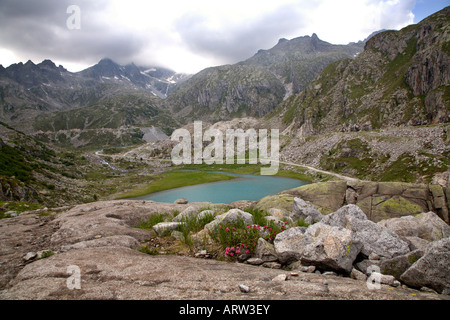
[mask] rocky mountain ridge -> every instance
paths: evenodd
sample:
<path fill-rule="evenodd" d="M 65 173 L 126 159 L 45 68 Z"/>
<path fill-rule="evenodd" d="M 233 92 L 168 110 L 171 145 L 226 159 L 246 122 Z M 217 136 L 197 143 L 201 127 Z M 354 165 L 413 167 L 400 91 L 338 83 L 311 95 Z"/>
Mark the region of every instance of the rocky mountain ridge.
<path fill-rule="evenodd" d="M 363 53 L 353 59 L 345 59 L 330 64 L 314 79 L 302 93 L 293 96 L 281 104 L 274 114 L 282 119 L 285 124 L 290 126 L 287 133 L 293 136 L 305 136 L 334 131 L 352 131 L 369 130 L 393 126 L 413 126 L 449 122 L 449 87 L 450 73 L 449 62 L 450 25 L 449 16 L 450 6 L 416 24 L 408 26 L 398 31 L 385 31 L 377 34 L 367 41 Z"/>
<path fill-rule="evenodd" d="M 123 83 L 126 86 L 131 84 L 141 89 L 145 89 L 152 93 L 152 94 L 161 98 L 166 98 L 176 85 L 190 77 L 188 74 L 179 74 L 171 70 L 163 68 L 137 66 L 133 63 L 123 66 L 120 65 L 108 58 L 104 58 L 97 64 L 78 73 L 80 75 L 87 78 L 92 78 L 102 82 L 106 82 L 110 81 Z"/>
<path fill-rule="evenodd" d="M 45 60 L 37 65 L 32 62 L 14 64 L 6 68 L 0 68 L 0 120 L 14 126 L 21 124 L 21 130 L 33 135 L 37 131 L 54 131 L 76 129 L 83 130 L 92 128 L 89 123 L 95 122 L 98 107 L 109 109 L 105 113 L 117 114 L 115 107 L 129 114 L 128 118 L 124 116 L 119 116 L 120 120 L 111 127 L 116 128 L 138 123 L 130 118 L 139 117 L 139 113 L 146 113 L 146 122 L 157 113 L 164 112 L 160 107 L 160 98 L 165 98 L 177 83 L 186 79 L 189 75 L 179 74 L 167 69 L 151 67 L 138 67 L 133 64 L 122 66 L 106 58 L 95 65 L 85 70 L 73 73 L 68 71 L 62 66 L 57 67 L 51 60 Z M 56 123 L 58 118 L 79 118 L 78 114 L 82 113 L 81 124 L 68 124 L 62 127 Z M 110 128 L 107 121 L 102 124 L 98 124 L 94 127 Z M 43 128 L 42 121 L 47 122 Z"/>
<path fill-rule="evenodd" d="M 236 117 L 255 116 L 260 117 L 268 113 L 286 98 L 303 90 L 319 71 L 330 63 L 348 57 L 353 57 L 362 52 L 362 44 L 334 45 L 319 39 L 317 34 L 310 36 L 299 37 L 291 40 L 280 39 L 277 45 L 268 50 L 260 50 L 252 57 L 236 64 L 210 68 L 203 70 L 176 88 L 166 101 L 173 111 L 188 121 L 199 118 L 209 121 L 229 120 Z"/>

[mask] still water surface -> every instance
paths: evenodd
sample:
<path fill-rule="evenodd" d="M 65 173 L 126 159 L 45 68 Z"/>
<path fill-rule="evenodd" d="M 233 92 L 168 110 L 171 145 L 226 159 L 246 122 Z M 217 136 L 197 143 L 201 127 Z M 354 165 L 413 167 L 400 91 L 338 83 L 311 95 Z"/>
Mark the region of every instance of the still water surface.
<path fill-rule="evenodd" d="M 209 172 L 220 173 L 239 177 L 234 179 L 177 188 L 153 193 L 135 198 L 139 200 L 150 200 L 160 202 L 172 203 L 179 198 L 186 198 L 190 202 L 228 203 L 240 200 L 247 200 L 256 201 L 266 196 L 311 183 L 306 181 L 290 178 L 274 176 L 263 176 L 247 174 L 242 174 L 214 171 L 207 171 Z"/>

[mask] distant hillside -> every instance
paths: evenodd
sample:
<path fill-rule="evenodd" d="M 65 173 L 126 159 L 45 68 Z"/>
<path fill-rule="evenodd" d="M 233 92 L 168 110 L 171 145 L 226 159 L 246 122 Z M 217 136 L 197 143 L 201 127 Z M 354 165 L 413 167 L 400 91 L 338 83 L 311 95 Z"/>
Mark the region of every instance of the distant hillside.
<path fill-rule="evenodd" d="M 302 93 L 294 95 L 285 101 L 271 114 L 272 118 L 278 117 L 288 128 L 284 133 L 295 136 L 304 136 L 333 131 L 351 131 L 368 130 L 392 126 L 410 126 L 450 122 L 450 68 L 449 63 L 450 33 L 450 6 L 425 19 L 416 25 L 411 25 L 399 31 L 386 31 L 377 34 L 367 41 L 364 52 L 354 59 L 344 59 L 330 64 L 310 83 Z"/>
<path fill-rule="evenodd" d="M 290 95 L 302 91 L 309 82 L 329 63 L 345 58 L 353 57 L 362 52 L 362 44 L 335 45 L 322 41 L 314 33 L 312 37 L 308 36 L 296 38 L 291 40 L 281 39 L 276 46 L 269 50 L 261 50 L 248 60 L 236 64 L 210 68 L 203 70 L 177 87 L 166 101 L 168 107 L 186 122 L 195 119 L 202 119 L 210 121 L 225 120 L 245 116 L 254 116 L 261 117 L 269 112 Z"/>
<path fill-rule="evenodd" d="M 81 176 L 79 170 L 75 165 L 75 155 L 68 152 L 58 152 L 43 143 L 12 128 L 5 124 L 0 122 L 0 201 L 17 201 L 36 202 L 57 205 L 55 206 L 64 205 L 57 202 L 61 199 L 54 194 L 62 195 L 69 201 L 74 199 L 81 201 L 83 195 L 75 193 L 76 185 L 73 181 Z"/>
<path fill-rule="evenodd" d="M 145 67 L 137 66 L 133 63 L 123 66 L 116 63 L 110 59 L 105 58 L 95 65 L 78 73 L 81 77 L 89 79 L 94 79 L 100 82 L 111 82 L 121 84 L 125 86 L 137 89 L 144 89 L 152 94 L 161 98 L 166 98 L 171 91 L 175 88 L 176 84 L 182 82 L 187 79 L 190 75 L 183 74 L 179 74 L 169 69 L 153 67 Z"/>
<path fill-rule="evenodd" d="M 122 89 L 120 94 L 112 96 L 86 107 L 38 115 L 32 125 L 34 135 L 43 141 L 55 143 L 62 146 L 87 147 L 103 148 L 109 146 L 123 146 L 142 143 L 146 140 L 144 136 L 148 128 L 158 128 L 169 135 L 179 124 L 173 118 L 168 111 L 159 107 L 160 99 L 145 93 L 130 90 L 126 91 Z"/>
<path fill-rule="evenodd" d="M 133 65 L 121 66 L 109 59 L 102 59 L 99 63 L 85 70 L 75 73 L 69 72 L 61 66 L 57 67 L 51 60 L 45 60 L 37 65 L 32 62 L 14 64 L 6 68 L 0 67 L 0 120 L 13 125 L 33 122 L 35 117 L 52 112 L 88 107 L 100 104 L 104 101 L 110 101 L 118 97 L 134 94 L 138 97 L 146 96 L 149 101 L 153 98 L 165 98 L 177 83 L 188 77 L 187 75 L 178 74 L 170 70 L 152 67 L 146 68 Z M 154 99 L 151 103 L 155 106 L 161 99 Z"/>
<path fill-rule="evenodd" d="M 189 76 L 176 73 L 167 69 L 151 67 L 138 67 L 133 64 L 121 66 L 109 59 L 102 59 L 99 63 L 81 72 L 71 73 L 61 66 L 57 67 L 52 61 L 46 60 L 36 65 L 32 62 L 14 64 L 7 68 L 0 67 L 0 120 L 29 134 L 37 136 L 45 141 L 52 142 L 66 146 L 114 146 L 141 143 L 146 129 L 142 132 L 140 128 L 157 127 L 169 134 L 177 125 L 166 109 L 161 107 L 161 102 L 178 83 L 183 81 Z"/>

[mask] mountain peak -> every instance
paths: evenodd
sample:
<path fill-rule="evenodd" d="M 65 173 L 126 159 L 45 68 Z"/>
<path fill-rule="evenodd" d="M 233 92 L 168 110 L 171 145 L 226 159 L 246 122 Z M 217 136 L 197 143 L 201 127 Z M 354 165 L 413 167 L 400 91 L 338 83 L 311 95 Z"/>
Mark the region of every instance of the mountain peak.
<path fill-rule="evenodd" d="M 105 57 L 106 58 L 102 58 L 98 63 L 99 65 L 102 64 L 108 64 L 108 65 L 112 64 L 117 65 L 117 63 L 115 63 L 112 59 Z"/>
<path fill-rule="evenodd" d="M 30 67 L 31 66 L 35 66 L 35 64 L 30 60 L 29 60 L 23 65 L 26 66 Z"/>
<path fill-rule="evenodd" d="M 40 67 L 44 67 L 57 68 L 54 62 L 48 59 L 43 60 L 40 64 L 37 65 Z"/>

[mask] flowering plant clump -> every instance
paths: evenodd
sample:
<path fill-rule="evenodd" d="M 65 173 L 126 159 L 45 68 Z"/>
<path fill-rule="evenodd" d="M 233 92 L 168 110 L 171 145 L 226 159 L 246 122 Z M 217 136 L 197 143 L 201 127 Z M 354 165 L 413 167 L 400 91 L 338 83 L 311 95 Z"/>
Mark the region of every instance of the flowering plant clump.
<path fill-rule="evenodd" d="M 233 257 L 234 256 L 241 254 L 248 254 L 250 253 L 249 246 L 241 243 L 237 246 L 227 247 L 225 249 L 225 256 Z"/>
<path fill-rule="evenodd" d="M 259 238 L 261 237 L 272 244 L 277 234 L 287 229 L 287 221 L 280 226 L 273 224 L 262 226 L 258 224 L 253 225 L 225 226 L 219 225 L 214 236 L 225 249 L 225 257 L 233 258 L 241 254 L 249 254 L 254 252 Z"/>
<path fill-rule="evenodd" d="M 235 253 L 236 246 L 239 248 L 245 244 L 245 251 L 249 250 L 249 253 L 253 251 L 256 245 L 257 241 L 260 236 L 259 230 L 249 230 L 242 227 L 238 227 L 234 226 L 230 227 L 220 225 L 218 228 L 217 239 L 221 244 L 224 248 L 229 248 L 228 252 Z M 226 256 L 234 256 L 228 254 Z M 231 248 L 235 248 L 233 251 Z M 242 250 L 238 250 L 242 253 Z"/>

